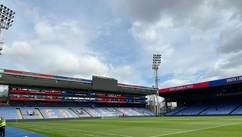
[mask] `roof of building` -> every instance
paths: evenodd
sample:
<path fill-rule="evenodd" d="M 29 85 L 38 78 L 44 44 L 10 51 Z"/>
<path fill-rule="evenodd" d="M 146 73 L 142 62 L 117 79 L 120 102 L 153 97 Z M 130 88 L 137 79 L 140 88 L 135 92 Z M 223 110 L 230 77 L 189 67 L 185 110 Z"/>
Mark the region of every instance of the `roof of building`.
<path fill-rule="evenodd" d="M 36 86 L 54 88 L 78 89 L 83 90 L 93 90 L 94 88 L 92 87 L 93 83 L 93 80 L 78 78 L 69 77 L 46 74 L 36 73 L 23 71 L 6 69 L 0 69 L 0 84 L 6 84 L 32 86 Z M 154 88 L 137 85 L 125 84 L 121 83 L 117 83 L 117 91 L 109 91 L 108 87 L 107 86 L 106 92 L 117 92 L 139 94 L 153 94 L 156 92 Z"/>
<path fill-rule="evenodd" d="M 235 76 L 237 77 L 233 77 L 221 79 L 209 81 L 196 83 L 192 84 L 190 84 L 179 86 L 167 88 L 159 89 L 159 93 L 164 93 L 176 91 L 183 91 L 195 89 L 208 88 L 212 87 L 223 86 L 227 85 L 234 84 L 242 83 L 242 76 Z"/>

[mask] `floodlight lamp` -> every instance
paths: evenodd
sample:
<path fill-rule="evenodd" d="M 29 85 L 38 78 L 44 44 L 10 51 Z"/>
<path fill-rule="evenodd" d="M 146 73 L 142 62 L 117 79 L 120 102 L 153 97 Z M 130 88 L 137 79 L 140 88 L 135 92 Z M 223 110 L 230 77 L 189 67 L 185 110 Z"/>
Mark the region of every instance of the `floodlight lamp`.
<path fill-rule="evenodd" d="M 14 20 L 14 16 L 15 12 L 2 4 L 0 4 L 0 33 L 1 33 L 3 29 L 8 30 L 10 26 L 11 28 L 12 24 L 14 22 L 13 18 Z M 0 41 L 0 44 L 3 44 L 3 41 Z M 0 47 L 0 51 L 4 48 Z M 1 51 L 0 53 L 1 55 Z"/>

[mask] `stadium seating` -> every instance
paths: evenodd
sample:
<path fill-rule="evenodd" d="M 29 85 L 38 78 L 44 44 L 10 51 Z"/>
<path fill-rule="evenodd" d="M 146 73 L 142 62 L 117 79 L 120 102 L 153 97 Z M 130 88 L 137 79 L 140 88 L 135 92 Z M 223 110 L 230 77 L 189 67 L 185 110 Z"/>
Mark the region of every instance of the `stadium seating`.
<path fill-rule="evenodd" d="M 122 116 L 122 113 L 121 113 L 117 111 L 113 111 L 109 109 L 108 109 L 105 107 L 98 107 L 100 108 L 95 108 L 97 112 L 99 112 L 102 118 L 103 117 L 109 117 Z"/>
<path fill-rule="evenodd" d="M 134 108 L 134 110 L 140 113 L 145 116 L 154 116 L 155 115 L 154 112 L 151 111 L 145 108 Z"/>
<path fill-rule="evenodd" d="M 151 111 L 145 108 L 135 108 L 115 107 L 70 107 L 72 108 L 66 107 L 0 107 L 0 116 L 1 116 L 8 120 L 25 119 L 55 119 L 62 118 L 60 119 L 67 118 L 74 118 L 103 117 L 113 117 L 132 116 L 154 116 L 155 114 Z"/>
<path fill-rule="evenodd" d="M 42 119 L 42 115 L 41 117 L 40 113 L 36 112 L 38 111 L 34 109 L 36 108 L 30 107 L 22 107 L 20 108 L 22 115 L 23 119 Z"/>
<path fill-rule="evenodd" d="M 77 114 L 77 116 L 81 118 L 81 117 L 85 118 L 83 117 L 91 117 L 91 115 L 90 115 L 82 108 L 78 107 L 75 107 L 71 109 Z"/>
<path fill-rule="evenodd" d="M 234 115 L 241 115 L 242 113 L 242 106 L 237 107 L 231 114 Z"/>
<path fill-rule="evenodd" d="M 227 115 L 231 113 L 238 105 L 234 104 L 220 104 L 218 105 L 213 105 L 209 106 L 209 108 L 205 111 L 200 114 L 202 115 Z"/>
<path fill-rule="evenodd" d="M 44 118 L 48 119 L 59 118 L 78 118 L 78 117 L 71 109 L 67 108 L 62 108 L 56 107 L 46 108 L 42 107 L 44 108 L 40 108 L 41 113 L 43 114 Z"/>
<path fill-rule="evenodd" d="M 144 115 L 134 110 L 136 109 L 133 108 L 117 108 L 117 110 L 121 112 L 126 116 L 144 116 Z"/>
<path fill-rule="evenodd" d="M 101 117 L 101 115 L 95 108 L 87 107 L 82 108 L 90 115 L 93 117 Z"/>
<path fill-rule="evenodd" d="M 186 108 L 187 107 L 178 107 L 166 113 L 165 115 L 170 116 L 175 115 L 179 112 Z"/>
<path fill-rule="evenodd" d="M 207 108 L 209 106 L 203 105 L 193 105 L 195 106 L 190 106 L 185 109 L 182 110 L 175 114 L 178 115 L 196 115 L 200 114 L 203 110 Z"/>
<path fill-rule="evenodd" d="M 16 108 L 14 107 L 0 107 L 0 116 L 6 118 L 4 119 L 10 120 L 19 119 L 17 115 Z"/>
<path fill-rule="evenodd" d="M 165 115 L 170 116 L 176 115 L 180 116 L 191 115 L 237 115 L 242 114 L 242 105 L 241 107 L 239 103 L 229 103 L 221 102 L 223 103 L 218 103 L 218 105 L 194 105 L 183 107 L 178 107 L 175 109 L 171 111 L 166 113 Z"/>
<path fill-rule="evenodd" d="M 123 116 L 123 113 L 117 110 L 116 108 L 112 107 L 106 107 L 106 109 L 113 113 L 115 113 L 119 116 Z"/>

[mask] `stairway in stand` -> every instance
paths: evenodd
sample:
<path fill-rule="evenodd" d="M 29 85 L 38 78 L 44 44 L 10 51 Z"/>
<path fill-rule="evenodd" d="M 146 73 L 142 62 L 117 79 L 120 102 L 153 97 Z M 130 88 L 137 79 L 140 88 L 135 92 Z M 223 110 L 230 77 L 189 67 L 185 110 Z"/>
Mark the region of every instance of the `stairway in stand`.
<path fill-rule="evenodd" d="M 16 108 L 17 116 L 18 118 L 16 119 L 24 119 L 21 111 L 20 108 Z"/>

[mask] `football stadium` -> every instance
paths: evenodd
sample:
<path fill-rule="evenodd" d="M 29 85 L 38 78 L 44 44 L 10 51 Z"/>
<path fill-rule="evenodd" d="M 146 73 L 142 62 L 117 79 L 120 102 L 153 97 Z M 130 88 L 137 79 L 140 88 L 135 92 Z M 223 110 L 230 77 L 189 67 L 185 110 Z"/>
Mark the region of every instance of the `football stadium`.
<path fill-rule="evenodd" d="M 71 1 L 44 0 L 40 1 L 8 0 L 0 4 L 0 137 L 151 137 L 242 137 L 242 67 L 241 63 L 242 53 L 240 41 L 242 36 L 241 18 L 242 14 L 241 7 L 242 3 L 238 1 L 212 1 L 203 0 L 194 2 L 190 1 L 157 1 L 135 0 L 111 1 L 107 0 L 91 2 L 70 0 Z M 2 30 L 9 31 L 6 35 L 9 39 L 3 41 Z M 16 17 L 16 30 L 9 30 L 15 21 Z M 148 66 L 155 72 L 153 76 L 147 71 Z M 152 64 L 147 63 L 147 59 L 153 55 Z M 5 4 L 17 10 L 9 9 Z M 162 72 L 158 70 L 162 67 Z M 153 77 L 155 82 L 153 86 Z"/>
<path fill-rule="evenodd" d="M 159 90 L 159 95 L 165 98 L 165 104 L 166 111 L 156 116 L 156 113 L 147 108 L 146 96 L 156 93 L 154 88 L 119 83 L 114 79 L 94 76 L 92 80 L 82 79 L 35 73 L 4 69 L 1 72 L 0 84 L 1 82 L 1 107 L 0 116 L 4 117 L 8 121 L 7 134 L 12 135 L 40 136 L 67 137 L 92 136 L 143 137 L 152 137 L 173 136 L 177 137 L 186 136 L 199 136 L 203 137 L 216 136 L 240 136 L 241 121 L 242 107 L 240 98 L 241 94 L 241 85 L 242 81 L 241 77 L 236 77 L 187 85 L 162 89 Z M 18 131 L 22 129 L 25 131 Z"/>

